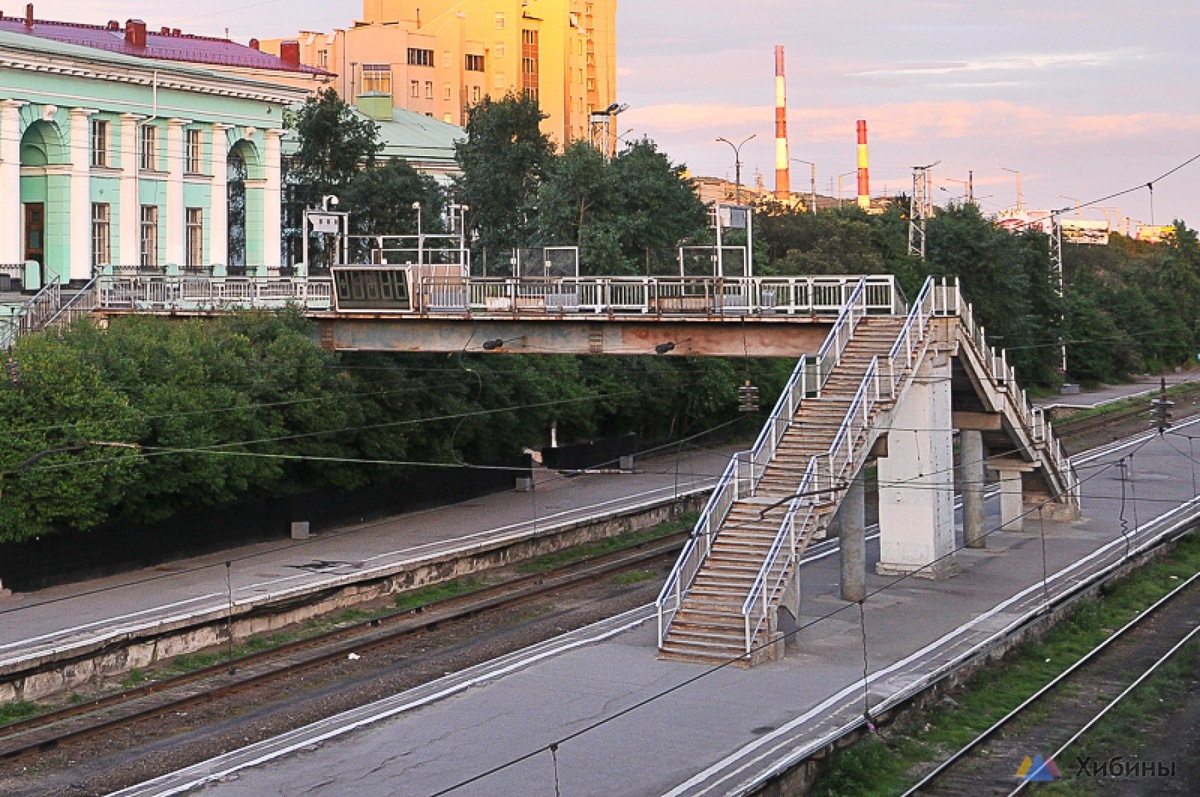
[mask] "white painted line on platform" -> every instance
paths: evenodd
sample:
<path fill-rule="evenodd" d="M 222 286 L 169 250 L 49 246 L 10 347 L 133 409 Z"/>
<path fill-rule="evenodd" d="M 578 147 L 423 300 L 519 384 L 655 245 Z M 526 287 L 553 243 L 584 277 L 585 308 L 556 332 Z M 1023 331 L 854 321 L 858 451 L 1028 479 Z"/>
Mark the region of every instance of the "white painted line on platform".
<path fill-rule="evenodd" d="M 680 797 L 685 794 L 702 795 L 710 793 L 713 789 L 777 753 L 783 748 L 795 744 L 793 739 L 779 739 L 851 695 L 861 696 L 864 683 L 860 680 L 848 685 L 807 712 L 772 732 L 757 739 L 725 757 L 667 793 L 662 797 Z M 868 686 L 883 677 L 929 654 L 968 631 L 982 621 L 992 617 L 1031 595 L 1043 591 L 1043 584 L 1040 580 L 926 646 L 885 668 L 874 672 L 867 679 Z M 1126 544 L 1124 537 L 1118 537 L 1070 565 L 1049 576 L 1046 582 L 1057 582 L 1076 570 Z M 1185 509 L 1194 509 L 1200 501 L 1199 496 L 1158 516 L 1144 524 L 1136 535 L 1143 535 L 1152 527 L 1162 524 Z M 1002 635 L 1029 617 L 1027 613 L 1002 631 L 976 644 L 963 658 L 967 658 L 997 635 Z M 690 791 L 729 767 L 734 767 L 740 760 L 742 764 L 698 791 Z M 763 746 L 776 741 L 780 742 L 768 750 L 762 750 Z M 753 759 L 741 761 L 748 755 L 761 750 Z"/>
<path fill-rule="evenodd" d="M 216 597 L 222 597 L 221 593 L 210 593 L 167 604 L 159 605 L 139 611 L 107 618 L 89 623 L 74 626 L 54 632 L 33 637 L 29 637 L 10 643 L 0 644 L 0 650 L 20 646 L 24 646 L 46 639 L 68 635 L 97 626 L 107 626 L 113 623 L 141 616 Z"/>

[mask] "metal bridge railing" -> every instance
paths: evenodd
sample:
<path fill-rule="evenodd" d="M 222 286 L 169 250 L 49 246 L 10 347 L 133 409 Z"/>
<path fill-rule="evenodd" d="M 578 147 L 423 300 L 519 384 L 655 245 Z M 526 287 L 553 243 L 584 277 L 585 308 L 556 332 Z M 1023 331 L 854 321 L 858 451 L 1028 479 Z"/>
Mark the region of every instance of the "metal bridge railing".
<path fill-rule="evenodd" d="M 470 316 L 574 313 L 599 316 L 649 315 L 660 316 L 797 315 L 815 317 L 840 315 L 850 296 L 862 288 L 856 318 L 866 314 L 892 314 L 898 293 L 892 276 L 850 277 L 807 276 L 738 278 L 692 277 L 624 277 L 480 278 L 458 273 L 437 273 L 435 266 L 411 270 L 413 306 L 404 313 Z M 274 308 L 290 302 L 312 311 L 328 311 L 333 305 L 329 277 L 175 275 L 122 273 L 101 275 L 98 309 L 141 312 L 216 311 L 249 307 Z M 398 266 L 366 266 L 370 268 L 410 268 Z"/>

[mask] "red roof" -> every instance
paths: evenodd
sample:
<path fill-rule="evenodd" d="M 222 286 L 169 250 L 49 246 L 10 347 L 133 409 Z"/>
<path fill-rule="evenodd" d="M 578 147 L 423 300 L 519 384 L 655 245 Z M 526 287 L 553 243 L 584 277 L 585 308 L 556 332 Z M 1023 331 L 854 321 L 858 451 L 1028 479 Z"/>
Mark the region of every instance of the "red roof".
<path fill-rule="evenodd" d="M 332 74 L 323 70 L 299 64 L 298 57 L 291 62 L 259 50 L 256 40 L 251 40 L 251 47 L 225 39 L 185 34 L 178 29 L 163 28 L 155 33 L 139 20 L 128 20 L 124 26 L 114 20 L 103 26 L 6 16 L 0 11 L 0 30 L 71 44 L 91 47 L 134 57 L 319 75 Z"/>

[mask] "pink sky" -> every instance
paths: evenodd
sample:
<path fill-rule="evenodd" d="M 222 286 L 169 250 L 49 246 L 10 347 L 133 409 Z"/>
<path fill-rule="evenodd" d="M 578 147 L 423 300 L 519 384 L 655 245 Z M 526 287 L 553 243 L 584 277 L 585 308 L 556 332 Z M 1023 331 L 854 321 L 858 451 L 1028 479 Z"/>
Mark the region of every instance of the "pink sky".
<path fill-rule="evenodd" d="M 619 100 L 630 107 L 619 119 L 619 132 L 648 136 L 695 174 L 733 177 L 734 153 L 718 136 L 737 141 L 755 135 L 742 149 L 743 181 L 774 184 L 774 45 L 785 45 L 788 75 L 790 156 L 817 163 L 818 191 L 836 192 L 837 176 L 856 168 L 855 121 L 868 120 L 873 193 L 911 189 L 911 166 L 941 161 L 933 171 L 935 200 L 959 197 L 970 171 L 984 212 L 995 213 L 1016 204 L 1016 175 L 999 167 L 1020 171 L 1024 203 L 1033 209 L 1070 207 L 1138 186 L 1138 190 L 1084 209 L 1085 217 L 1104 219 L 1103 205 L 1136 223 L 1151 221 L 1150 191 L 1144 185 L 1200 153 L 1200 50 L 1194 43 L 1200 12 L 1195 0 L 1098 0 L 1059 2 L 1012 0 L 1004 4 L 942 0 L 621 0 L 618 13 Z M 141 17 L 150 24 L 231 37 L 239 41 L 349 25 L 362 12 L 359 0 L 214 0 L 202 6 L 178 0 L 34 0 L 37 17 L 92 22 Z M 1153 219 L 1160 225 L 1178 217 L 1200 227 L 1199 160 L 1154 184 Z M 792 188 L 808 190 L 809 165 L 793 163 Z"/>

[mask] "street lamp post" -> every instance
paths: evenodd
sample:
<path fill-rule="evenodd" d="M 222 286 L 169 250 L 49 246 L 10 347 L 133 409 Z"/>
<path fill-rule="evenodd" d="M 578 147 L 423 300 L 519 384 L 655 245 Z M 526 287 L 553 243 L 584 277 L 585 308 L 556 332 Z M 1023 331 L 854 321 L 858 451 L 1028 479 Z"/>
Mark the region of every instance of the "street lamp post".
<path fill-rule="evenodd" d="M 1021 172 L 1019 170 L 998 166 L 998 169 L 1015 174 L 1016 178 L 1016 196 L 1017 200 L 1016 209 L 1018 214 L 1022 213 L 1024 209 Z"/>
<path fill-rule="evenodd" d="M 1081 220 L 1081 200 L 1078 198 L 1065 195 L 1059 193 L 1055 195 L 1057 197 L 1071 200 L 1075 202 L 1075 216 L 1076 220 Z"/>
<path fill-rule="evenodd" d="M 422 209 L 419 201 L 412 202 L 412 208 L 416 211 L 418 247 L 417 248 L 417 254 L 418 256 L 417 265 L 420 266 L 423 260 L 423 245 L 422 222 Z"/>
<path fill-rule="evenodd" d="M 733 142 L 723 137 L 718 137 L 716 141 L 729 144 L 735 153 L 735 204 L 740 205 L 741 167 L 740 150 L 743 145 L 757 136 L 755 132 L 744 139 L 738 144 L 733 144 Z"/>
<path fill-rule="evenodd" d="M 849 172 L 843 173 L 838 175 L 838 207 L 842 208 L 843 192 L 843 178 L 846 176 L 857 175 L 857 169 Z"/>
<path fill-rule="evenodd" d="M 816 202 L 815 183 L 816 167 L 815 163 L 806 160 L 795 158 L 791 158 L 792 161 L 804 163 L 810 166 L 810 191 L 811 199 L 810 206 L 812 214 L 816 214 Z"/>

